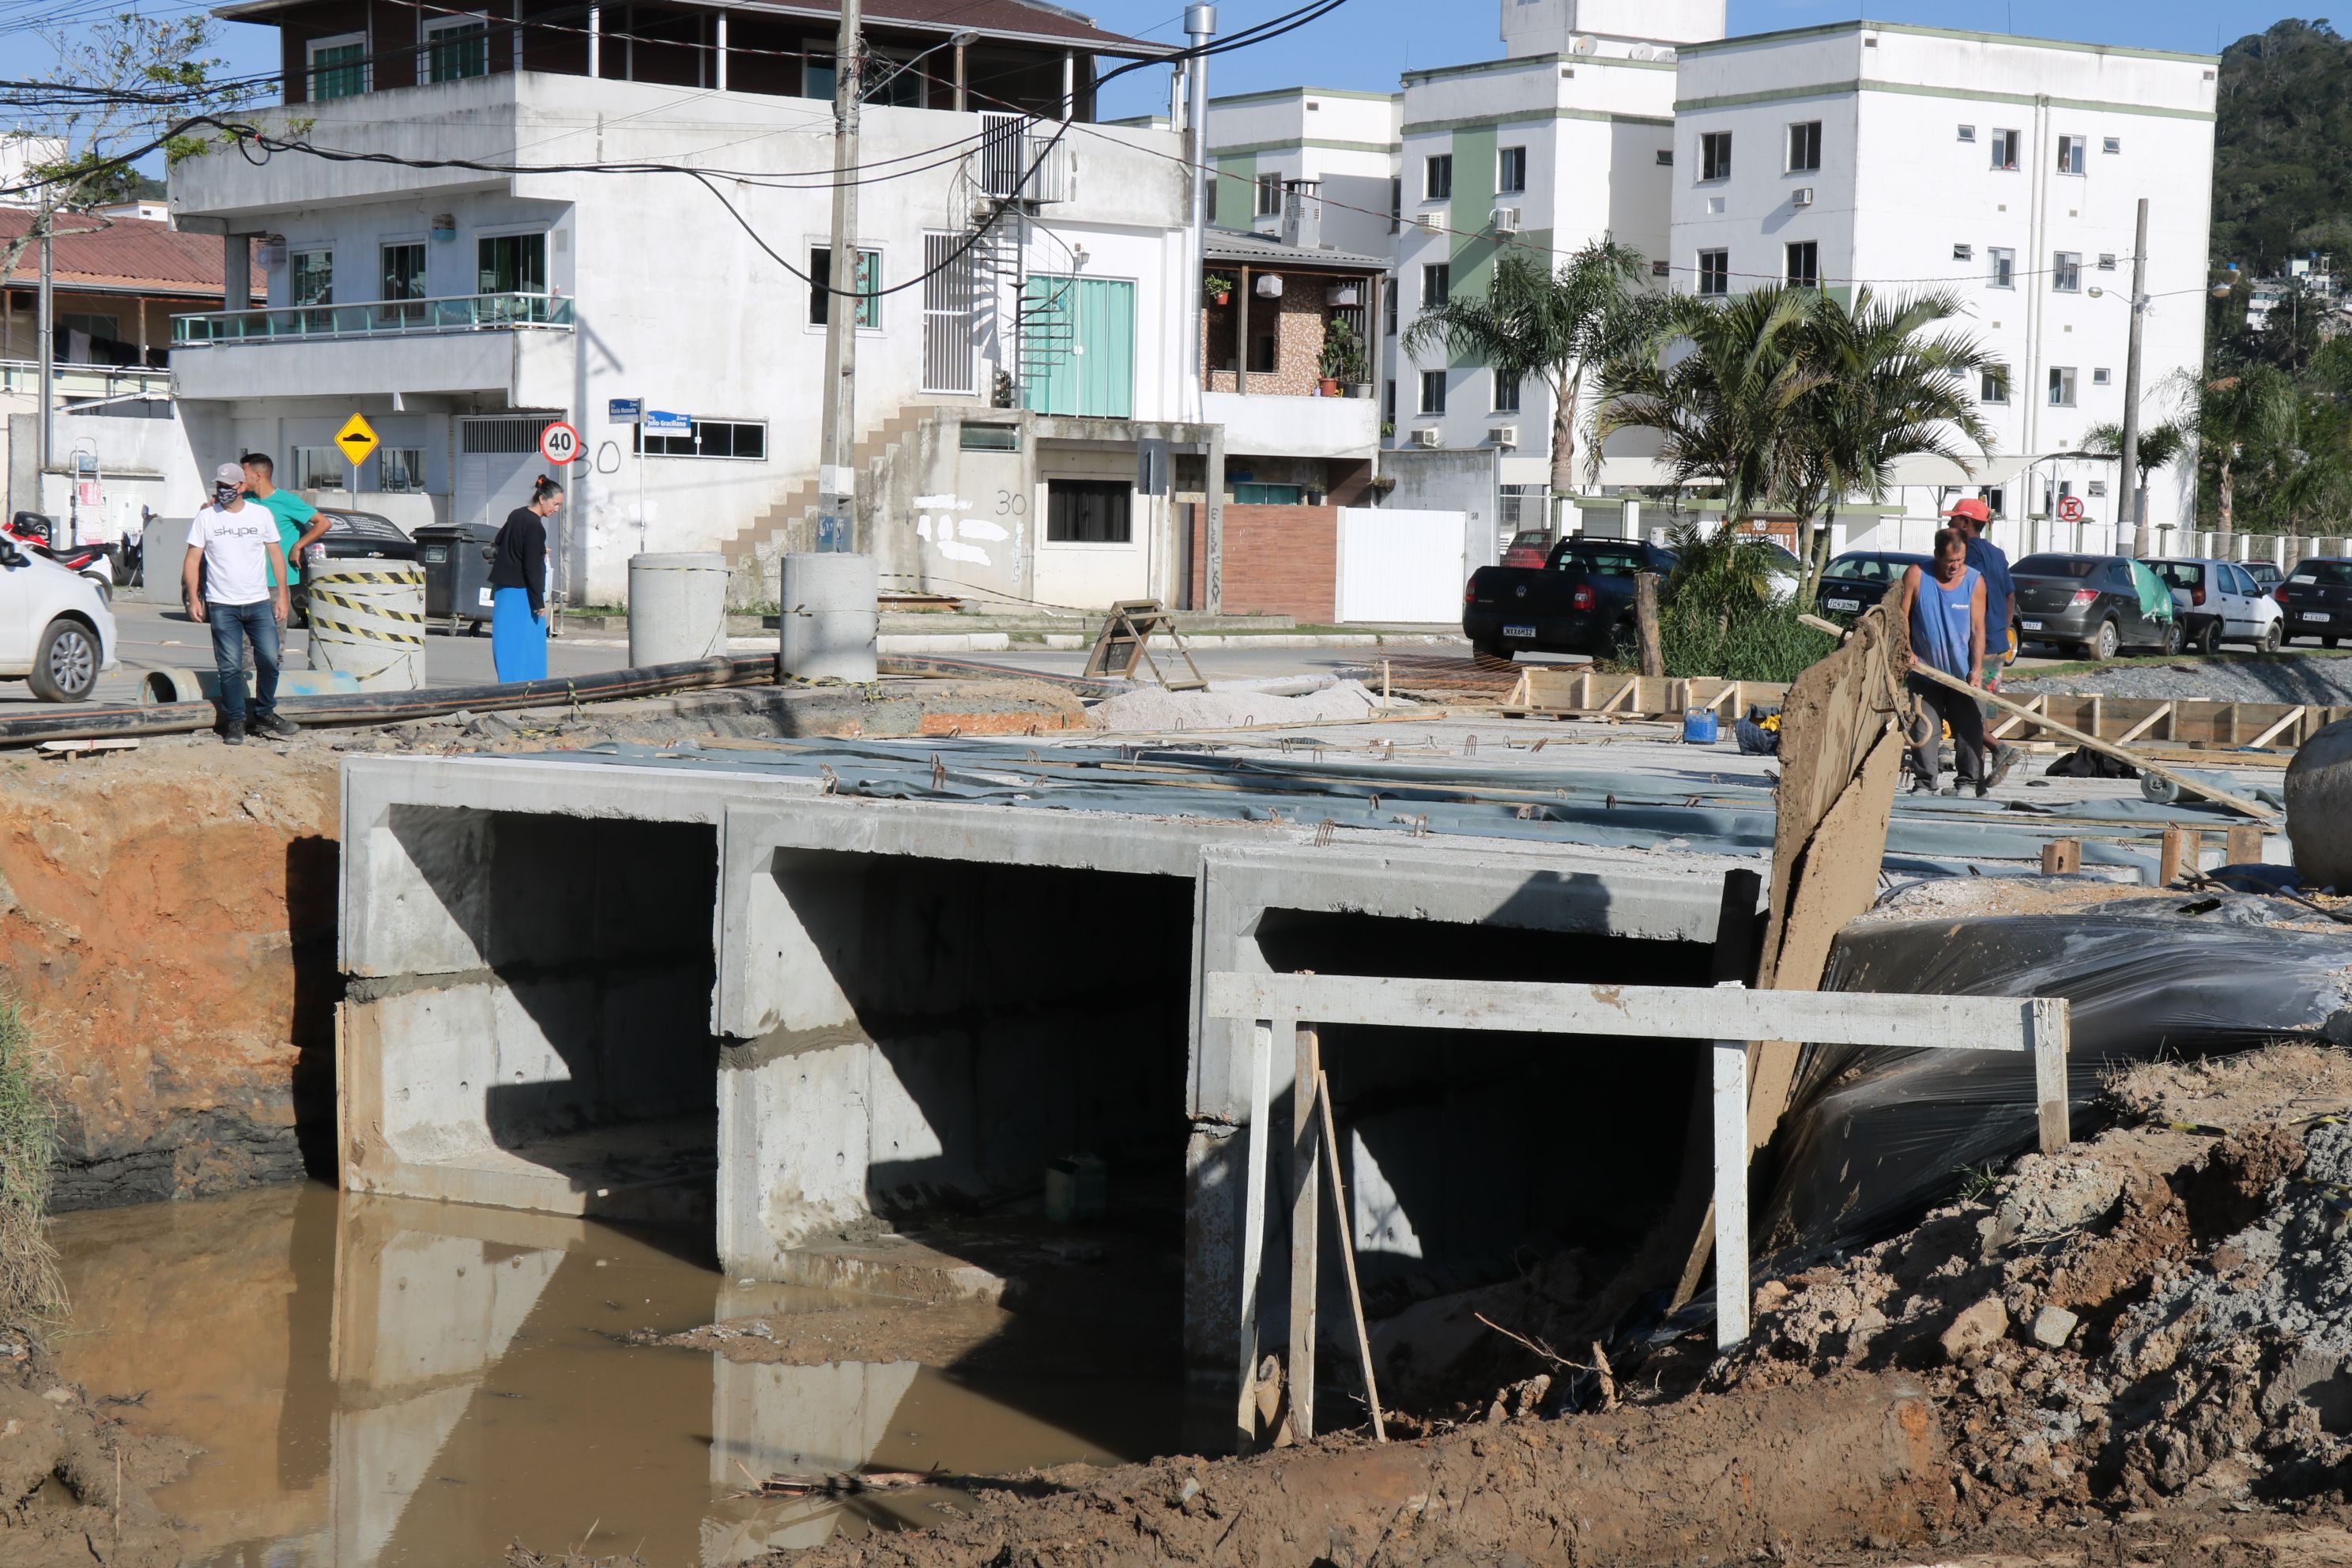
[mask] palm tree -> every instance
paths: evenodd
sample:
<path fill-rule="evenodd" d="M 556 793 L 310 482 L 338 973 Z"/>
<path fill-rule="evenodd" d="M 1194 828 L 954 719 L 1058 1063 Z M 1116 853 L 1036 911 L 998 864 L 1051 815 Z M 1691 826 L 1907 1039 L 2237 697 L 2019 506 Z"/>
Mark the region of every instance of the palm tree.
<path fill-rule="evenodd" d="M 2139 433 L 2137 455 L 2137 482 L 2144 489 L 2154 473 L 2172 464 L 2189 449 L 2192 437 L 2187 426 L 2179 421 L 2164 421 L 2151 426 L 2144 426 Z M 2084 432 L 2081 450 L 2089 453 L 2121 456 L 2123 440 L 2121 424 L 2108 422 L 2093 426 Z"/>
<path fill-rule="evenodd" d="M 1575 489 L 1577 422 L 1586 367 L 1618 351 L 1640 331 L 1647 312 L 1636 285 L 1646 270 L 1643 254 L 1603 237 L 1575 252 L 1554 272 L 1521 256 L 1507 256 L 1495 267 L 1485 299 L 1448 300 L 1421 313 L 1405 334 L 1402 346 L 1410 355 L 1442 348 L 1450 355 L 1479 359 L 1507 383 L 1539 379 L 1552 397 L 1551 488 L 1556 515 Z"/>
<path fill-rule="evenodd" d="M 2212 464 L 2215 469 L 2218 548 L 2227 553 L 2234 529 L 2237 481 L 2242 468 L 2270 467 L 2295 439 L 2299 411 L 2295 385 L 2285 374 L 2267 364 L 2251 363 L 2233 373 L 2191 383 L 2186 422 L 2199 442 L 2202 460 Z"/>

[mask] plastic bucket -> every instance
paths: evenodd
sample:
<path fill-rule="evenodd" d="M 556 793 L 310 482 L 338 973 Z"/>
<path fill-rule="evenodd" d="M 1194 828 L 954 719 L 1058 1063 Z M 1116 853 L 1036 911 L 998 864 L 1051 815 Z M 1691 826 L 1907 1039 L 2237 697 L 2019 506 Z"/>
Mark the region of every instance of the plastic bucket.
<path fill-rule="evenodd" d="M 1717 742 L 1719 730 L 1717 716 L 1712 710 L 1692 709 L 1686 710 L 1684 717 L 1683 738 L 1686 743 L 1711 744 Z"/>
<path fill-rule="evenodd" d="M 310 573 L 310 668 L 345 672 L 355 678 L 362 689 L 415 689 L 425 685 L 425 577 L 421 567 L 412 563 L 330 563 Z"/>

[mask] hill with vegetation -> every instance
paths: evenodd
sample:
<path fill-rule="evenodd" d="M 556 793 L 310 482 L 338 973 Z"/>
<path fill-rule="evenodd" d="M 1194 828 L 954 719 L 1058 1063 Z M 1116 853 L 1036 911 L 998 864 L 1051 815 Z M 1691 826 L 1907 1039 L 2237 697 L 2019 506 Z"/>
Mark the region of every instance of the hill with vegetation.
<path fill-rule="evenodd" d="M 2352 162 L 2343 152 L 2352 142 L 2352 43 L 2323 20 L 2289 20 L 2229 45 L 2220 63 L 2211 254 L 2216 263 L 2236 262 L 2257 276 L 2281 272 L 2288 258 L 2312 251 L 2352 253 Z"/>

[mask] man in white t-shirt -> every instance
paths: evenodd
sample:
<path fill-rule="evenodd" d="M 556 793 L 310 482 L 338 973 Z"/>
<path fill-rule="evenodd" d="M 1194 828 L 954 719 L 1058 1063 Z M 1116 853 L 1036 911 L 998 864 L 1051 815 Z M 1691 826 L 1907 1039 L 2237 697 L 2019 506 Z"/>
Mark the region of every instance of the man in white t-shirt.
<path fill-rule="evenodd" d="M 242 668 L 245 641 L 251 643 L 256 668 L 252 727 L 265 736 L 284 739 L 299 733 L 299 727 L 277 713 L 275 704 L 279 668 L 279 626 L 289 615 L 286 565 L 274 513 L 245 498 L 245 471 L 238 463 L 223 463 L 216 469 L 213 503 L 199 510 L 192 521 L 183 568 L 184 599 L 189 616 L 210 625 L 218 683 L 222 740 L 231 745 L 242 744 L 247 731 L 247 700 Z"/>

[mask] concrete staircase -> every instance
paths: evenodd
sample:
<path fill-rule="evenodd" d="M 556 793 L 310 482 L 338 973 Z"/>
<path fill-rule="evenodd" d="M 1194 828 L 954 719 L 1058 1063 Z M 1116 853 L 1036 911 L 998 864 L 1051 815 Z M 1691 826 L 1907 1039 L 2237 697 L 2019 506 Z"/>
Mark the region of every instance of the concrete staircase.
<path fill-rule="evenodd" d="M 730 567 L 729 602 L 731 607 L 776 603 L 779 594 L 777 558 L 783 553 L 814 550 L 820 493 L 817 476 L 813 472 L 767 505 L 741 529 L 719 545 Z M 873 429 L 861 433 L 854 447 L 854 465 L 857 471 L 861 513 L 879 496 L 888 460 L 900 442 L 937 411 L 925 405 L 906 405 Z"/>

